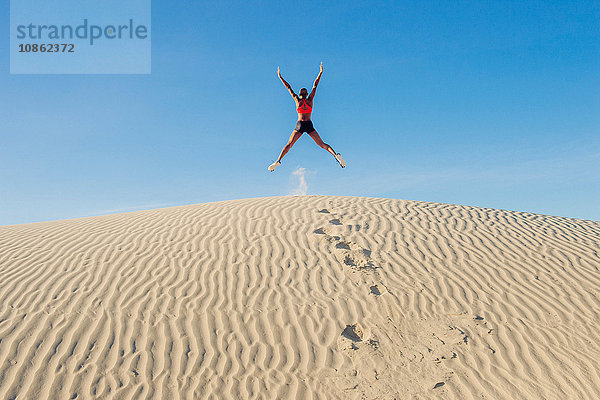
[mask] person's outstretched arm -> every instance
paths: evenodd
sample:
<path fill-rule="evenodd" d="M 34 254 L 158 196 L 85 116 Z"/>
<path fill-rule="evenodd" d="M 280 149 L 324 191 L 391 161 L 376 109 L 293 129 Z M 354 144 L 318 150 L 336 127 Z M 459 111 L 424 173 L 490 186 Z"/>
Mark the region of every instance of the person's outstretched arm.
<path fill-rule="evenodd" d="M 298 97 L 294 92 L 290 85 L 289 84 L 281 75 L 279 67 L 278 66 L 277 72 L 278 76 L 291 95 L 294 99 L 297 99 Z"/>
<path fill-rule="evenodd" d="M 323 72 L 323 65 L 321 61 L 320 70 L 320 71 L 315 81 L 314 82 L 312 90 L 309 96 L 309 100 L 313 100 L 314 97 L 316 93 L 316 90 Z"/>

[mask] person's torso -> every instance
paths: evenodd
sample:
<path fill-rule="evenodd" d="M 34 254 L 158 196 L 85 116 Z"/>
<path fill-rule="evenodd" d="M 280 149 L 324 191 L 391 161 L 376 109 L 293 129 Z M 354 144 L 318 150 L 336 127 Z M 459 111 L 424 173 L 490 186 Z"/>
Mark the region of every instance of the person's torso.
<path fill-rule="evenodd" d="M 297 104 L 298 119 L 303 121 L 310 120 L 311 115 L 313 106 L 312 102 L 307 99 L 298 99 Z"/>

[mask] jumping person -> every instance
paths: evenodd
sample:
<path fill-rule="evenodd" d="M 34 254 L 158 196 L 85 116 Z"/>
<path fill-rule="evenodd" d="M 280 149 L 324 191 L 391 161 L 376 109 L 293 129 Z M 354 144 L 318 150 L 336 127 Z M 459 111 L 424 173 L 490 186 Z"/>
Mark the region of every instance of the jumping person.
<path fill-rule="evenodd" d="M 318 145 L 334 156 L 343 169 L 346 164 L 341 155 L 333 150 L 331 146 L 323 142 L 321 138 L 314 128 L 311 119 L 311 115 L 313 106 L 313 102 L 317 87 L 323 72 L 323 65 L 321 62 L 320 71 L 313 85 L 310 95 L 306 88 L 301 88 L 298 96 L 281 75 L 279 66 L 277 70 L 278 76 L 295 101 L 298 115 L 298 120 L 294 130 L 292 132 L 287 144 L 283 148 L 277 160 L 267 168 L 270 171 L 274 171 L 276 167 L 280 165 L 282 159 L 304 132 L 307 132 L 316 143 Z"/>

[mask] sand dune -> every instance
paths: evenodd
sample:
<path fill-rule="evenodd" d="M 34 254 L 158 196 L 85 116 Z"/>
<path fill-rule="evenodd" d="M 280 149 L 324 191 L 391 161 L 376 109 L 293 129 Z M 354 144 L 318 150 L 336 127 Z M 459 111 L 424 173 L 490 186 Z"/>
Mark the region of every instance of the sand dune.
<path fill-rule="evenodd" d="M 239 200 L 52 222 L 0 227 L 0 399 L 395 399 L 541 399 L 600 398 L 600 222 L 464 206 L 372 198 L 301 196 Z"/>

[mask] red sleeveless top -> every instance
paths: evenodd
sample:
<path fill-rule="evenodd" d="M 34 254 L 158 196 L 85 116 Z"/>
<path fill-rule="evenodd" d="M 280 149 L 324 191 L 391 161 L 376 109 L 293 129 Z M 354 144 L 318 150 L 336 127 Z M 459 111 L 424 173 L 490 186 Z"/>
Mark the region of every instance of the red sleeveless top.
<path fill-rule="evenodd" d="M 308 104 L 306 101 L 306 99 L 302 99 L 302 104 L 300 104 L 297 108 L 297 112 L 300 113 L 304 114 L 311 113 L 312 111 L 312 106 L 308 105 Z"/>

